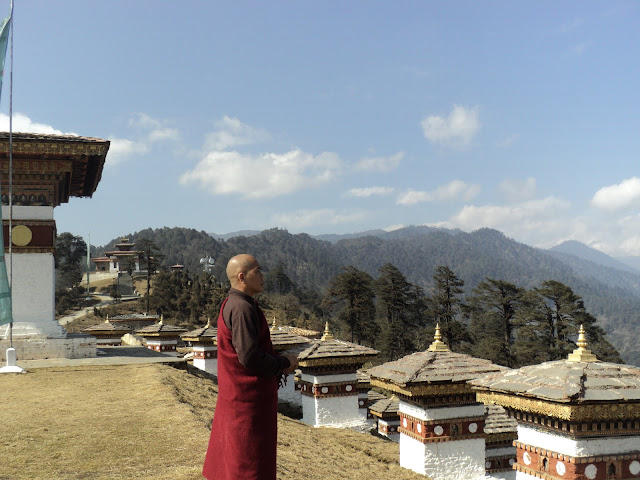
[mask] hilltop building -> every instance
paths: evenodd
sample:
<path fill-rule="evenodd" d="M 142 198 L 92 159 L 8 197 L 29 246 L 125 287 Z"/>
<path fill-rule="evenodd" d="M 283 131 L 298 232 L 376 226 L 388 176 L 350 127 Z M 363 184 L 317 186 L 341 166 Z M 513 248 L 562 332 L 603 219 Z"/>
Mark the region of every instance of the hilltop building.
<path fill-rule="evenodd" d="M 105 252 L 105 256 L 93 258 L 91 260 L 96 267 L 96 272 L 103 272 L 116 273 L 126 271 L 127 263 L 130 261 L 135 264 L 134 272 L 141 272 L 139 256 L 141 252 L 134 250 L 135 244 L 129 242 L 129 238 L 123 237 L 119 243 L 115 245 L 116 250 Z"/>
<path fill-rule="evenodd" d="M 100 181 L 110 141 L 77 136 L 13 133 L 13 169 L 12 218 L 10 226 L 9 189 L 9 132 L 0 132 L 0 164 L 3 229 L 7 264 L 12 271 L 13 333 L 14 347 L 19 359 L 92 357 L 96 355 L 95 337 L 81 334 L 68 334 L 55 319 L 55 275 L 54 258 L 56 231 L 54 208 L 68 202 L 71 197 L 92 197 Z M 8 343 L 8 326 L 0 328 L 0 355 L 4 356 Z"/>

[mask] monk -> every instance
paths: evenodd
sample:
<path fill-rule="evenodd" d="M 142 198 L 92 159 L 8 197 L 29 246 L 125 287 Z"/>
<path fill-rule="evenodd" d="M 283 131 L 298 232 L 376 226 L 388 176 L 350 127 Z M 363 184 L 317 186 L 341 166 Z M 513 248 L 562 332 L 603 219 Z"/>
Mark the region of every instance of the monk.
<path fill-rule="evenodd" d="M 263 274 L 257 261 L 252 255 L 242 254 L 229 259 L 226 272 L 232 287 L 228 296 L 222 304 L 217 322 L 218 364 L 218 380 L 219 392 L 212 425 L 211 434 L 203 469 L 203 476 L 209 480 L 276 480 L 277 409 L 278 401 L 277 391 L 280 379 L 297 368 L 297 357 L 293 355 L 278 355 L 274 351 L 266 318 L 253 297 L 263 290 Z"/>

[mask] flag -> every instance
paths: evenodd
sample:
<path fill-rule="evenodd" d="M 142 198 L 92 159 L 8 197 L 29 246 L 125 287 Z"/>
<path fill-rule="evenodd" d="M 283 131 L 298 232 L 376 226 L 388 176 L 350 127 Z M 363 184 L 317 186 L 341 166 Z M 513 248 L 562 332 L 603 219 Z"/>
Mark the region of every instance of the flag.
<path fill-rule="evenodd" d="M 2 85 L 2 81 L 4 73 L 4 67 L 7 48 L 11 23 L 11 15 L 2 21 L 0 28 L 0 94 L 1 96 Z"/>

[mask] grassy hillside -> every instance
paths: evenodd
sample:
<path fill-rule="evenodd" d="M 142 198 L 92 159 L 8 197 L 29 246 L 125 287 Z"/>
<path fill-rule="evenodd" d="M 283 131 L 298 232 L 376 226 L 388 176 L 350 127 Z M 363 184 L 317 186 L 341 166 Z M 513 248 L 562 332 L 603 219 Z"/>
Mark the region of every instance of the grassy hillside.
<path fill-rule="evenodd" d="M 4 394 L 0 417 L 0 477 L 4 480 L 42 479 L 71 480 L 81 479 L 106 480 L 120 479 L 189 480 L 199 479 L 209 436 L 209 430 L 217 394 L 217 386 L 209 379 L 167 366 L 155 365 L 55 368 L 34 370 L 29 374 L 0 376 L 0 389 Z M 426 478 L 398 467 L 399 445 L 370 435 L 335 429 L 315 429 L 279 414 L 278 480 L 341 480 L 348 478 L 367 480 L 390 478 L 401 480 L 416 480 Z"/>

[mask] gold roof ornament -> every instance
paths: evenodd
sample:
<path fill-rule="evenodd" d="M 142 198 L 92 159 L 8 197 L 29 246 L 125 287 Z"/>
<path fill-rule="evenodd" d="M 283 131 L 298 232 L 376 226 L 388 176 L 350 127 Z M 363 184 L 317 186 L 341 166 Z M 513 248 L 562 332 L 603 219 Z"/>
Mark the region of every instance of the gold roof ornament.
<path fill-rule="evenodd" d="M 207 317 L 207 322 L 204 328 L 206 329 L 211 327 L 210 321 L 210 317 Z"/>
<path fill-rule="evenodd" d="M 275 331 L 277 328 L 277 319 L 275 315 L 274 315 L 272 323 L 270 330 L 271 331 Z"/>
<path fill-rule="evenodd" d="M 323 336 L 321 337 L 321 341 L 333 340 L 334 338 L 329 329 L 329 325 L 328 320 L 325 325 L 325 328 Z"/>
<path fill-rule="evenodd" d="M 164 318 L 162 313 L 160 319 L 159 324 L 162 325 L 163 325 L 163 320 Z"/>
<path fill-rule="evenodd" d="M 450 350 L 446 344 L 442 340 L 442 336 L 440 330 L 439 323 L 437 323 L 434 335 L 434 340 L 430 346 L 429 345 L 428 351 L 435 351 L 450 352 Z"/>
<path fill-rule="evenodd" d="M 588 344 L 586 340 L 585 331 L 583 326 L 581 324 L 577 344 L 578 348 L 568 355 L 568 360 L 574 362 L 593 362 L 598 361 L 597 357 L 589 350 L 586 348 Z"/>

